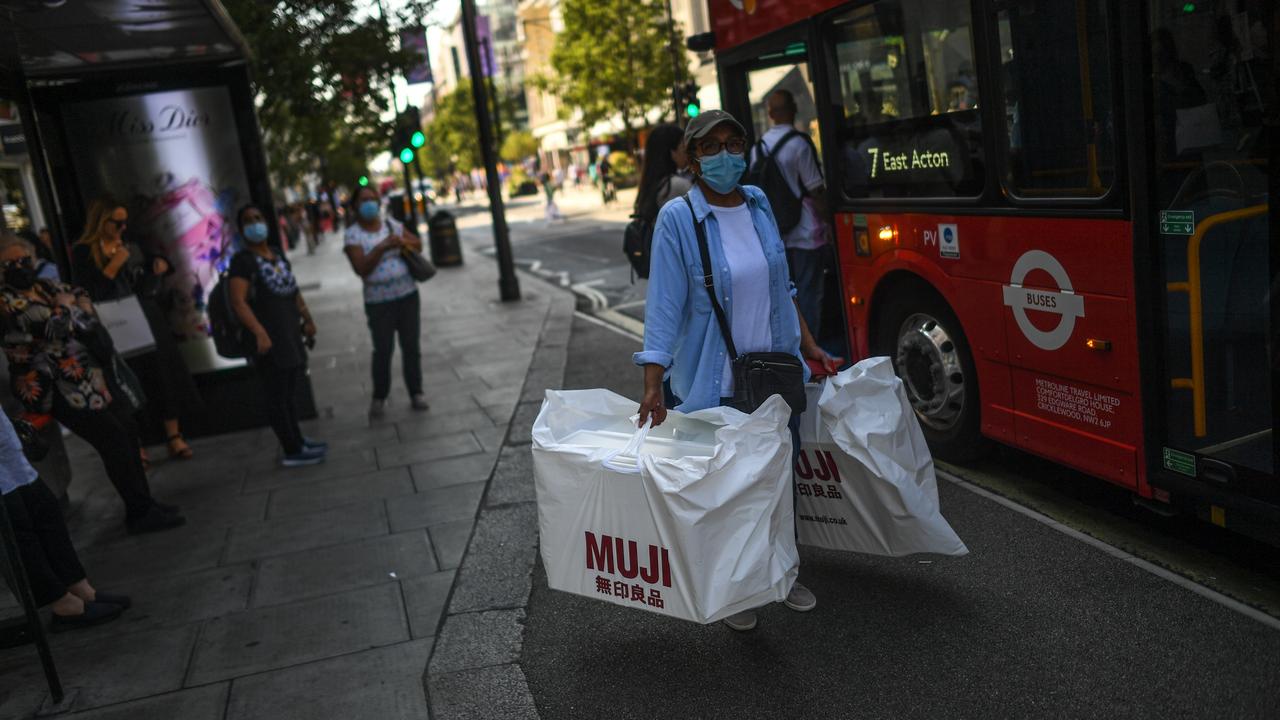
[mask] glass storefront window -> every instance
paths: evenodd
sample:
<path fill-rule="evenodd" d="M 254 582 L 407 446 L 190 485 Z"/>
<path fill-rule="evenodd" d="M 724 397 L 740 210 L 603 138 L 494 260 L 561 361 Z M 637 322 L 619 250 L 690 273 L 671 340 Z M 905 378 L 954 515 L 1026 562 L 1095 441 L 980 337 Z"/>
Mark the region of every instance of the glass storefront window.
<path fill-rule="evenodd" d="M 34 232 L 31 223 L 31 215 L 29 203 L 23 185 L 21 172 L 18 168 L 10 167 L 0 167 L 0 212 L 3 216 L 3 227 L 15 232 Z"/>

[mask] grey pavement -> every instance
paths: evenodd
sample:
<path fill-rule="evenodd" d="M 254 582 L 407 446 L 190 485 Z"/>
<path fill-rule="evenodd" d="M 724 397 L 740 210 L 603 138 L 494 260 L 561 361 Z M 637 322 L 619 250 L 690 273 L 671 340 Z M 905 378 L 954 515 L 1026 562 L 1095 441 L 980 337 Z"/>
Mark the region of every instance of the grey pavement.
<path fill-rule="evenodd" d="M 477 605 L 495 600 L 489 591 L 506 578 L 503 571 L 460 564 L 478 520 L 477 552 L 509 555 L 502 529 L 482 509 L 482 499 L 529 376 L 549 377 L 562 370 L 573 296 L 526 276 L 522 302 L 499 303 L 496 266 L 476 249 L 490 240 L 482 216 L 464 234 L 468 263 L 447 269 L 423 287 L 423 361 L 431 411 L 412 412 L 395 366 L 392 401 L 384 420 L 368 420 L 370 347 L 359 286 L 336 242 L 323 244 L 316 256 L 291 255 L 321 334 L 309 368 L 319 416 L 304 423 L 304 432 L 332 444 L 328 462 L 308 468 L 280 469 L 276 440 L 267 428 L 193 441 L 194 460 L 162 461 L 163 448 L 153 448 L 152 490 L 158 498 L 181 505 L 190 523 L 176 531 L 135 538 L 122 533 L 122 508 L 91 449 L 77 439 L 67 441 L 73 473 L 69 525 L 94 585 L 133 596 L 136 605 L 114 624 L 53 637 L 53 651 L 65 685 L 75 692 L 69 710 L 77 718 L 245 719 L 322 718 L 385 720 L 429 717 L 423 677 L 457 578 L 459 598 L 473 592 Z M 0 651 L 0 719 L 32 717 L 48 696 L 32 646 Z M 518 636 L 518 618 L 478 613 L 474 620 Z M 524 569 L 523 594 L 505 593 L 503 602 L 515 606 L 527 599 L 529 568 Z M 560 347 L 558 366 L 535 354 L 540 347 Z"/>

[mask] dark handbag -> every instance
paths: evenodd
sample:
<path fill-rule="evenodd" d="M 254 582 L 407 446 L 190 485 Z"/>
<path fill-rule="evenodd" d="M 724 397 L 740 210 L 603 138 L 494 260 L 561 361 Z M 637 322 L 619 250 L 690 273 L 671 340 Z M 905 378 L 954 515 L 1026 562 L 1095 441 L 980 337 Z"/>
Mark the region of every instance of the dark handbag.
<path fill-rule="evenodd" d="M 95 322 L 87 328 L 77 333 L 77 338 L 87 351 L 101 366 L 110 388 L 117 400 L 125 402 L 134 412 L 139 411 L 146 406 L 146 397 L 140 381 L 116 350 L 110 334 L 102 323 Z"/>
<path fill-rule="evenodd" d="M 410 274 L 416 282 L 426 282 L 435 276 L 437 272 L 435 265 L 422 254 L 406 247 L 402 249 L 401 255 L 408 269 Z"/>
<path fill-rule="evenodd" d="M 803 413 L 807 406 L 804 384 L 804 367 L 799 358 L 787 352 L 754 352 L 738 355 L 724 311 L 717 299 L 708 244 L 703 224 L 698 221 L 687 193 L 684 199 L 691 212 L 697 238 L 705 288 L 707 292 L 723 338 L 732 361 L 731 367 L 734 384 L 733 407 L 747 413 L 752 412 L 774 395 L 781 395 L 795 414 Z"/>

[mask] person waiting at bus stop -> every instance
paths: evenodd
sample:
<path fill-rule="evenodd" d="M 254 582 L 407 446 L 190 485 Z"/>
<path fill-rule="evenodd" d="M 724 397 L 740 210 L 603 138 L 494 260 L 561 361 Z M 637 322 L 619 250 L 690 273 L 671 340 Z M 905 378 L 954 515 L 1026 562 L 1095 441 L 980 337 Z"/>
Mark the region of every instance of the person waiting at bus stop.
<path fill-rule="evenodd" d="M 73 545 L 57 500 L 25 456 L 22 443 L 7 415 L 0 411 L 0 493 L 5 511 L 13 528 L 15 542 L 36 606 L 50 605 L 52 617 L 50 628 L 55 632 L 93 626 L 116 619 L 131 603 L 130 597 L 98 591 L 90 582 Z"/>
<path fill-rule="evenodd" d="M 788 263 L 797 292 L 796 301 L 801 313 L 811 330 L 818 333 L 822 303 L 825 273 L 833 264 L 833 259 L 825 199 L 826 189 L 816 150 L 811 140 L 795 127 L 798 108 L 793 94 L 784 88 L 768 94 L 766 101 L 767 114 L 772 124 L 753 148 L 751 164 L 753 168 L 767 156 L 772 157 L 787 184 L 792 196 L 800 201 L 799 221 L 783 235 Z"/>
<path fill-rule="evenodd" d="M 696 117 L 685 130 L 684 141 L 696 181 L 687 195 L 669 201 L 660 212 L 653 236 L 646 304 L 644 349 L 634 355 L 634 362 L 644 368 L 644 392 L 639 412 L 641 425 L 650 420 L 655 427 L 663 422 L 667 413 L 662 384 L 669 373 L 673 393 L 683 401 L 676 409 L 686 413 L 733 402 L 732 362 L 700 278 L 702 271 L 695 223 L 703 223 L 713 266 L 711 270 L 738 352 L 784 352 L 819 363 L 827 372 L 834 372 L 841 361 L 822 350 L 814 340 L 796 304 L 783 243 L 767 199 L 759 188 L 738 184 L 745 167 L 745 129 L 727 111 L 711 110 Z M 797 581 L 784 602 L 790 608 L 802 613 L 817 606 L 814 594 Z M 756 611 L 744 611 L 723 620 L 733 630 L 748 631 L 757 625 Z M 798 416 L 792 418 L 793 447 L 798 447 Z"/>

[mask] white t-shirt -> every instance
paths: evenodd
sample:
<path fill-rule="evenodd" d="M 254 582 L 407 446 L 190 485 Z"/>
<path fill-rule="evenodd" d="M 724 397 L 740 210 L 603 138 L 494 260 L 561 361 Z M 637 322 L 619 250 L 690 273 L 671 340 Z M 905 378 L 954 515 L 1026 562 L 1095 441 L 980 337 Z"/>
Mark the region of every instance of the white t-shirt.
<path fill-rule="evenodd" d="M 735 346 L 739 354 L 772 351 L 772 339 L 770 329 L 771 302 L 769 288 L 769 266 L 760 240 L 755 230 L 748 205 L 744 203 L 735 207 L 710 206 L 718 222 L 720 237 L 730 276 L 732 304 L 726 310 Z M 731 396 L 733 391 L 732 358 L 726 358 L 721 389 L 724 396 Z M 723 308 L 724 294 L 719 298 Z"/>
<path fill-rule="evenodd" d="M 386 253 L 372 273 L 363 278 L 364 288 L 364 300 L 367 305 L 394 301 L 412 294 L 417 291 L 417 286 L 399 253 Z M 344 246 L 360 246 L 366 254 L 371 253 L 373 249 L 391 234 L 400 234 L 404 226 L 390 218 L 383 218 L 380 229 L 375 232 L 366 231 L 357 223 L 346 228 Z"/>
<path fill-rule="evenodd" d="M 811 193 L 825 184 L 815 153 L 803 137 L 792 137 L 774 157 L 793 195 L 799 198 L 802 186 Z M 818 216 L 812 197 L 807 196 L 802 199 L 802 208 L 799 222 L 783 238 L 786 248 L 813 249 L 821 247 L 829 241 L 829 229 L 823 219 Z M 774 125 L 762 135 L 763 144 L 771 151 L 794 128 L 790 125 Z M 758 149 L 753 147 L 751 162 L 755 164 Z"/>

